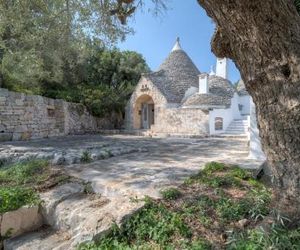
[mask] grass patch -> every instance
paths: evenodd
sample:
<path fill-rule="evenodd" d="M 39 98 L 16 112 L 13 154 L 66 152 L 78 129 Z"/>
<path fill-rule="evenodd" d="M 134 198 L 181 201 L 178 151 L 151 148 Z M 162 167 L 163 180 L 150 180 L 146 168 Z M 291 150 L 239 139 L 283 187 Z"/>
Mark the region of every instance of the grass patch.
<path fill-rule="evenodd" d="M 228 249 L 232 250 L 236 249 L 243 250 L 269 249 L 296 250 L 300 249 L 300 228 L 292 230 L 288 230 L 282 227 L 283 226 L 273 225 L 269 233 L 265 232 L 262 228 L 257 228 L 245 231 L 245 232 L 233 234 L 230 238 L 231 243 L 228 248 Z"/>
<path fill-rule="evenodd" d="M 167 200 L 175 200 L 181 196 L 181 192 L 176 188 L 169 188 L 164 190 L 163 190 L 160 192 L 163 198 Z"/>
<path fill-rule="evenodd" d="M 40 203 L 40 200 L 38 195 L 33 189 L 29 188 L 25 188 L 17 186 L 18 187 L 0 187 L 0 213 L 4 213 L 10 211 L 15 210 L 25 205 L 36 205 Z"/>
<path fill-rule="evenodd" d="M 52 187 L 69 181 L 70 177 L 62 173 L 61 171 L 51 168 L 48 161 L 44 160 L 35 159 L 33 160 L 27 161 L 5 166 L 0 169 L 0 214 L 8 211 L 15 210 L 25 205 L 35 205 L 40 203 L 38 192 L 46 190 Z"/>
<path fill-rule="evenodd" d="M 0 170 L 0 185 L 22 185 L 31 183 L 36 183 L 43 182 L 46 177 L 45 173 L 47 169 L 48 171 L 49 165 L 48 161 L 44 160 L 31 160 L 33 161 L 28 161 L 21 163 L 17 163 L 13 165 L 5 167 L 1 169 Z"/>
<path fill-rule="evenodd" d="M 145 206 L 123 224 L 121 228 L 116 225 L 113 226 L 111 232 L 97 243 L 84 244 L 79 247 L 80 250 L 95 249 L 151 249 L 209 249 L 209 243 L 203 239 L 199 238 L 196 240 L 192 240 L 192 229 L 184 222 L 184 216 L 180 213 L 169 210 L 164 204 L 154 201 L 150 199 L 146 199 L 145 202 L 146 202 Z"/>
<path fill-rule="evenodd" d="M 167 189 L 162 191 L 163 198 L 159 200 L 146 199 L 146 205 L 123 224 L 121 228 L 114 226 L 111 232 L 97 242 L 82 245 L 78 248 L 83 250 L 110 249 L 174 250 L 179 249 L 189 250 L 203 249 L 237 249 L 241 250 L 276 249 L 299 249 L 300 239 L 300 229 L 289 231 L 276 226 L 268 235 L 256 228 L 264 217 L 269 215 L 272 209 L 270 203 L 272 194 L 268 188 L 258 181 L 253 179 L 248 171 L 214 162 L 206 165 L 204 170 L 186 180 L 184 184 L 176 188 Z"/>

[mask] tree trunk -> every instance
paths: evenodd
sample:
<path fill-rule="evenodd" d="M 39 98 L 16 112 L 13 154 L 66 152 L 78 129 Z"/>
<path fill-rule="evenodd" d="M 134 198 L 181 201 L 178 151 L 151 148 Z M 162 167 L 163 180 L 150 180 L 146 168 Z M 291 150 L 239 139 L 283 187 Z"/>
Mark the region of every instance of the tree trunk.
<path fill-rule="evenodd" d="M 240 71 L 248 91 L 256 104 L 258 123 L 263 148 L 275 179 L 275 198 L 277 209 L 285 216 L 289 217 L 294 225 L 300 222 L 300 17 L 292 0 L 198 0 L 199 4 L 206 10 L 208 15 L 216 22 L 216 31 L 212 40 L 212 51 L 219 57 L 227 57 L 232 59 Z"/>

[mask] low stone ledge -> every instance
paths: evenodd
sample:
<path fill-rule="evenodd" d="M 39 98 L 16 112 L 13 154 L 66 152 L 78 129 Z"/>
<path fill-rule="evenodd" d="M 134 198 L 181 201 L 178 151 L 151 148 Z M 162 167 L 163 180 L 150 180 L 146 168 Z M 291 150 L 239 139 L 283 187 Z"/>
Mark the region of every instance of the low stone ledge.
<path fill-rule="evenodd" d="M 29 207 L 25 206 L 16 210 L 7 212 L 1 215 L 1 225 L 0 223 L 1 231 L 1 236 L 4 237 L 14 237 L 22 234 L 28 232 L 30 232 L 37 229 L 43 225 L 43 219 L 39 211 L 39 206 L 35 206 Z"/>

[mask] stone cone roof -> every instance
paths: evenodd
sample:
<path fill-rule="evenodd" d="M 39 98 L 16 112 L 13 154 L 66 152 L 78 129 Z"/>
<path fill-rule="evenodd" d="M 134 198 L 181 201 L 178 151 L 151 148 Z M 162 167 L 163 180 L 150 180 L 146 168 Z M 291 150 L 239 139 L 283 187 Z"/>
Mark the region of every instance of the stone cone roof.
<path fill-rule="evenodd" d="M 147 75 L 150 79 L 158 88 L 162 92 L 169 102 L 180 103 L 185 94 L 186 90 L 193 86 L 198 88 L 199 80 L 198 76 L 200 72 L 195 65 L 191 59 L 181 47 L 178 38 L 171 52 L 164 62 L 160 66 L 158 71 Z"/>

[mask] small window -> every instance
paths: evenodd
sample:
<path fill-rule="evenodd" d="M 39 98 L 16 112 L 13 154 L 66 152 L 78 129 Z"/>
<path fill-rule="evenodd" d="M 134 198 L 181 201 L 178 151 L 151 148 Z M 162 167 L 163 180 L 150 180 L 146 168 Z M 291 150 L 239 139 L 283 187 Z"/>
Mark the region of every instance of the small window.
<path fill-rule="evenodd" d="M 215 129 L 216 131 L 223 130 L 223 118 L 219 117 L 216 117 L 215 120 Z"/>

